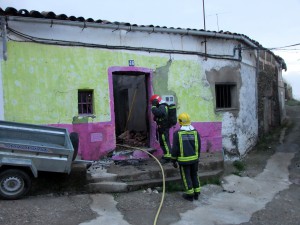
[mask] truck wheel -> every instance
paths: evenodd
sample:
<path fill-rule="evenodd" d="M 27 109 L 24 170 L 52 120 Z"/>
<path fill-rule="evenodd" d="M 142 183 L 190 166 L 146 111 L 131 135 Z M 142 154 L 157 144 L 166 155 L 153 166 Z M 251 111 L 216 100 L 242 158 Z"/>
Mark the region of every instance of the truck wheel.
<path fill-rule="evenodd" d="M 22 197 L 27 194 L 31 187 L 31 180 L 28 174 L 20 170 L 16 169 L 9 169 L 0 173 L 0 197 L 3 199 L 11 200 L 18 199 Z"/>
<path fill-rule="evenodd" d="M 78 153 L 79 143 L 79 137 L 78 133 L 74 132 L 71 132 L 69 136 L 70 136 L 70 139 L 73 146 L 74 151 L 72 160 L 73 162 L 76 158 Z"/>

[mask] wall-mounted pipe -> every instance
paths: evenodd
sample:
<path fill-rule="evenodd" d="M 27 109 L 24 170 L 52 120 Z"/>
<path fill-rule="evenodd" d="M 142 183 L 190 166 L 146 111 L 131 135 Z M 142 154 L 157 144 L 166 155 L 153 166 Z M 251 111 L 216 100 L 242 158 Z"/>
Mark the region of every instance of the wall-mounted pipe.
<path fill-rule="evenodd" d="M 3 57 L 4 60 L 7 60 L 7 37 L 6 24 L 5 17 L 3 17 L 2 16 L 1 21 L 2 37 Z"/>
<path fill-rule="evenodd" d="M 204 29 L 206 32 L 206 27 L 205 12 L 205 5 L 204 0 L 202 0 L 203 6 L 203 15 Z M 207 55 L 207 41 L 205 36 L 204 40 L 205 48 L 205 60 L 207 60 L 206 53 Z"/>
<path fill-rule="evenodd" d="M 114 49 L 132 50 L 137 51 L 155 52 L 171 54 L 186 54 L 212 58 L 219 59 L 231 60 L 236 61 L 242 61 L 241 52 L 241 44 L 240 44 L 236 47 L 234 47 L 232 55 L 218 55 L 212 54 L 202 53 L 198 51 L 192 51 L 174 50 L 170 50 L 154 48 L 139 47 L 125 46 L 108 45 L 98 44 L 91 44 L 79 42 L 66 41 L 51 39 L 40 38 L 31 36 L 25 34 L 8 27 L 7 29 L 9 33 L 11 33 L 21 37 L 26 40 L 31 41 L 36 43 L 51 44 L 65 46 L 74 46 L 91 47 L 95 48 Z M 237 49 L 238 51 L 238 59 L 235 58 Z"/>

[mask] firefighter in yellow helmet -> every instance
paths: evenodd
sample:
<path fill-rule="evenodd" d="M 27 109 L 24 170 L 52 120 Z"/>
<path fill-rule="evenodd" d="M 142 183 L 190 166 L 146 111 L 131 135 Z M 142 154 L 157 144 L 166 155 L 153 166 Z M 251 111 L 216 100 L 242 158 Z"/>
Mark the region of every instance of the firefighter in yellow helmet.
<path fill-rule="evenodd" d="M 200 154 L 201 145 L 201 141 L 200 136 L 197 130 L 191 125 L 191 121 L 190 116 L 186 113 L 182 113 L 178 116 L 178 120 L 180 125 L 180 129 L 174 132 L 173 137 L 173 142 L 171 154 L 173 155 L 171 157 L 174 167 L 177 168 L 177 164 L 178 162 L 181 176 L 185 190 L 185 193 L 181 196 L 185 199 L 191 201 L 198 200 L 200 192 L 200 183 L 198 173 L 198 165 Z"/>

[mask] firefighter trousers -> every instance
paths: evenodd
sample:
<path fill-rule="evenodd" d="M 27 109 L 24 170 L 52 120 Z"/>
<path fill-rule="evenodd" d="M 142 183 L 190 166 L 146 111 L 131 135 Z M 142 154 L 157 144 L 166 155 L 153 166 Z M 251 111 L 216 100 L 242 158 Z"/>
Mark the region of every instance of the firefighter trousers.
<path fill-rule="evenodd" d="M 199 194 L 201 190 L 200 186 L 200 182 L 198 174 L 198 161 L 194 163 L 186 165 L 180 165 L 180 172 L 183 184 L 185 189 L 185 193 L 188 195 L 190 195 Z"/>
<path fill-rule="evenodd" d="M 158 130 L 159 140 L 160 146 L 163 151 L 164 155 L 163 156 L 164 159 L 171 159 L 171 153 L 170 151 L 171 149 L 169 137 L 169 129 L 160 129 Z"/>

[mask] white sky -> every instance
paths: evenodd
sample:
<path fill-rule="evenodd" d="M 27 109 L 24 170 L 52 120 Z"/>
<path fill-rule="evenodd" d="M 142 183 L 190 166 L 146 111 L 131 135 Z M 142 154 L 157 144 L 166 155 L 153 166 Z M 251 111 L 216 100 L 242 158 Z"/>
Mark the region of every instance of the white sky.
<path fill-rule="evenodd" d="M 287 67 L 287 72 L 283 72 L 284 79 L 292 86 L 294 97 L 300 100 L 300 14 L 300 0 L 205 0 L 206 29 L 212 31 L 228 31 L 243 34 L 256 41 L 268 48 L 287 46 L 297 44 L 299 45 L 274 52 L 285 60 Z M 42 11 L 52 11 L 56 14 L 65 14 L 68 16 L 72 16 L 105 20 L 113 22 L 128 22 L 132 24 L 145 25 L 149 25 L 198 29 L 204 29 L 203 14 L 203 0 L 108 0 L 108 1 L 96 0 L 0 0 L 0 7 L 5 10 L 8 7 L 13 7 L 18 10 L 22 9 Z"/>

